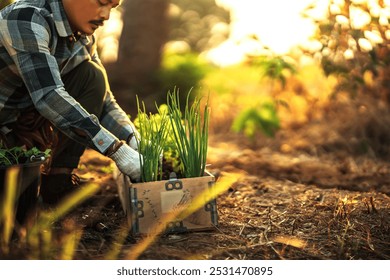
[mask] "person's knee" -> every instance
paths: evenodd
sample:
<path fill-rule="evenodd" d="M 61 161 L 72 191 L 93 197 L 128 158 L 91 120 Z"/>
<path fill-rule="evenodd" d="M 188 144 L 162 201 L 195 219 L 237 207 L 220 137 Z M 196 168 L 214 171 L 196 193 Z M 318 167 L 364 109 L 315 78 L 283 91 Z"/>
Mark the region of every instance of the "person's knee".
<path fill-rule="evenodd" d="M 86 63 L 84 63 L 88 69 L 88 80 L 90 84 L 87 86 L 92 89 L 94 97 L 95 98 L 99 100 L 104 100 L 105 95 L 107 91 L 107 78 L 104 70 L 100 66 L 95 63 L 91 61 L 90 61 Z"/>
<path fill-rule="evenodd" d="M 86 61 L 81 64 L 71 72 L 64 77 L 63 78 L 65 88 L 71 96 L 75 98 L 89 113 L 97 115 L 99 118 L 102 111 L 104 101 L 108 86 L 107 78 L 104 69 L 95 63 L 91 61 Z"/>

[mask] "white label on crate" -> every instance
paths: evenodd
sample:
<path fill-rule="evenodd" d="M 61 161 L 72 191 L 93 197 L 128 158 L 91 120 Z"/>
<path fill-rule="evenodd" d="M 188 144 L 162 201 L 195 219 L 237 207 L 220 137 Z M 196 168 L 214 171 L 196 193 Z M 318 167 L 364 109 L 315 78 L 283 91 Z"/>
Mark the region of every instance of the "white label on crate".
<path fill-rule="evenodd" d="M 177 190 L 175 191 L 171 191 L 161 192 L 161 207 L 162 213 L 166 213 L 171 212 L 177 210 L 181 210 L 189 204 L 190 204 L 191 200 L 191 196 L 189 192 L 185 192 L 181 190 Z"/>

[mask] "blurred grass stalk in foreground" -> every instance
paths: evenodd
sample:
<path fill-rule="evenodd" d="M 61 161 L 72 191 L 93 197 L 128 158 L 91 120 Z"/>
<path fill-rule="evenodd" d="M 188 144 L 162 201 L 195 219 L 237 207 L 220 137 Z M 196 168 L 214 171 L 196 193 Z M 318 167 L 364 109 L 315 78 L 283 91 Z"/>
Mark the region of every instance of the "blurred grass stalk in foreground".
<path fill-rule="evenodd" d="M 17 181 L 19 173 L 19 169 L 15 167 L 10 167 L 6 174 L 5 182 L 4 197 L 2 203 L 2 207 L 0 213 L 0 230 L 2 227 L 1 238 L 1 253 L 8 254 L 9 252 L 9 244 L 12 234 L 13 233 L 16 207 L 17 185 Z"/>
<path fill-rule="evenodd" d="M 69 212 L 99 190 L 99 185 L 95 184 L 89 184 L 79 190 L 69 197 L 60 202 L 54 209 L 38 211 L 38 216 L 32 225 L 19 225 L 17 230 L 15 227 L 15 223 L 17 200 L 17 182 L 19 169 L 10 167 L 5 180 L 4 198 L 1 204 L 0 213 L 0 227 L 1 231 L 0 236 L 0 254 L 2 259 L 12 258 L 21 254 L 23 259 L 72 259 L 82 235 L 82 231 L 74 224 L 68 229 L 62 229 L 66 233 L 61 236 L 61 241 L 57 241 L 56 233 L 52 232 L 54 223 L 58 222 Z M 14 232 L 18 235 L 18 239 L 11 240 Z M 14 248 L 24 251 L 17 252 L 10 249 Z M 15 245 L 10 243 L 15 241 Z"/>
<path fill-rule="evenodd" d="M 73 224 L 70 229 L 67 229 L 68 233 L 63 236 L 59 244 L 53 248 L 53 244 L 56 244 L 56 237 L 53 233 L 52 227 L 54 223 L 60 221 L 63 217 L 77 206 L 97 192 L 99 189 L 99 185 L 91 183 L 81 188 L 73 194 L 59 203 L 54 210 L 49 210 L 40 212 L 37 221 L 28 232 L 27 239 L 27 243 L 34 249 L 30 251 L 35 253 L 34 259 L 51 259 L 53 256 L 53 249 L 62 249 L 57 257 L 60 259 L 72 259 L 80 239 L 82 235 L 82 231 Z"/>

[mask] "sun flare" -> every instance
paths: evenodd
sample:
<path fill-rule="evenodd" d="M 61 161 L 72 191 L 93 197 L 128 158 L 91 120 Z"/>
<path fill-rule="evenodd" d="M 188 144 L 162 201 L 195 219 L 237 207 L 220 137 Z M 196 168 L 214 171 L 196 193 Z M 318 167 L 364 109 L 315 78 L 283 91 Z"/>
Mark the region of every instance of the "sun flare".
<path fill-rule="evenodd" d="M 276 54 L 284 54 L 290 51 L 292 47 L 303 44 L 308 43 L 310 37 L 315 30 L 315 27 L 309 19 L 305 19 L 301 14 L 303 10 L 311 4 L 314 0 L 285 0 L 265 1 L 243 0 L 239 1 L 225 0 L 216 0 L 217 4 L 231 11 L 231 30 L 229 39 L 216 48 L 209 52 L 208 56 L 210 60 L 222 66 L 241 62 L 247 53 L 259 53 L 266 47 Z M 315 1 L 317 7 L 313 12 L 315 17 L 323 16 L 328 0 Z M 257 40 L 253 40 L 254 36 Z"/>

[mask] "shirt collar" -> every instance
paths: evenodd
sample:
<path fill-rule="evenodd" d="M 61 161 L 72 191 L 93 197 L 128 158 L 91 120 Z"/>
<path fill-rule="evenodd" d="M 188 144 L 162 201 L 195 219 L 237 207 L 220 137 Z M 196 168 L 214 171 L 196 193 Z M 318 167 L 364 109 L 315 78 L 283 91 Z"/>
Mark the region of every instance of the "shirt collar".
<path fill-rule="evenodd" d="M 80 39 L 84 44 L 88 44 L 90 42 L 89 41 L 88 37 L 82 34 L 78 36 L 74 34 L 72 30 L 69 22 L 67 18 L 63 4 L 61 0 L 55 0 L 53 1 L 49 1 L 49 5 L 50 5 L 52 11 L 53 17 L 58 34 L 62 37 L 68 37 L 72 40 L 76 39 Z"/>
<path fill-rule="evenodd" d="M 73 33 L 67 18 L 65 12 L 62 2 L 63 1 L 55 0 L 53 1 L 49 1 L 49 5 L 50 5 L 52 11 L 53 17 L 57 31 L 61 37 L 67 37 L 72 35 Z"/>

